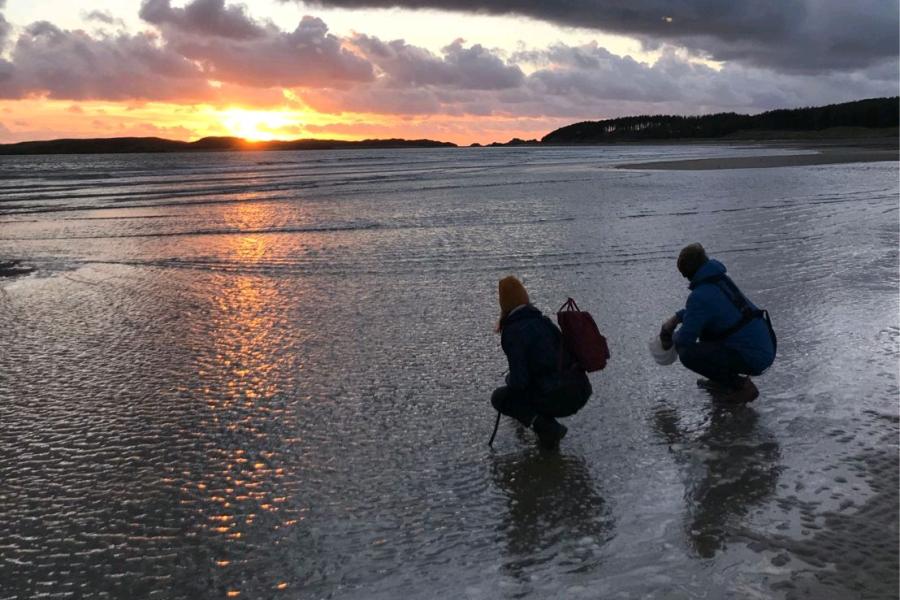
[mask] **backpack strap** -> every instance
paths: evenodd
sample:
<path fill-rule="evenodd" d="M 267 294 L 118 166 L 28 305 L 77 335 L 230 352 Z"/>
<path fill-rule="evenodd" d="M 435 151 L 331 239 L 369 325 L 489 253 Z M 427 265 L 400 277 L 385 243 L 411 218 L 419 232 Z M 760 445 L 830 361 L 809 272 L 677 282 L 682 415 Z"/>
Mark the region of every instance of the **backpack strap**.
<path fill-rule="evenodd" d="M 574 299 L 573 300 L 570 296 L 567 300 L 560 308 L 557 312 L 572 311 L 580 311 Z"/>
<path fill-rule="evenodd" d="M 759 309 L 754 309 L 731 279 L 724 274 L 720 274 L 697 282 L 696 286 L 707 284 L 716 285 L 739 312 L 741 316 L 734 324 L 717 333 L 705 334 L 701 337 L 706 341 L 721 341 L 729 337 L 756 319 L 762 318 L 768 320 L 767 312 Z"/>
<path fill-rule="evenodd" d="M 557 365 L 557 372 L 561 374 L 572 370 L 573 366 L 577 365 L 577 362 L 566 346 L 565 339 L 560 328 L 549 319 L 549 317 L 545 317 L 559 346 Z M 574 300 L 570 299 L 561 309 L 560 312 L 571 304 L 574 305 Z"/>

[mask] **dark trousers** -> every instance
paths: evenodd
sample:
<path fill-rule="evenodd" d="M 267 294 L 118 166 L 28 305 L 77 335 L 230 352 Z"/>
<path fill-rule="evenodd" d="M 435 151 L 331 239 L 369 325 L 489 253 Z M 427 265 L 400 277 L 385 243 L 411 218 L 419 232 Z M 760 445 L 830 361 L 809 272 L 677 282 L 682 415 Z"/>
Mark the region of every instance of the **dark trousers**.
<path fill-rule="evenodd" d="M 585 373 L 577 373 L 568 378 L 559 386 L 548 393 L 543 394 L 516 390 L 506 386 L 499 387 L 492 393 L 491 402 L 493 407 L 501 413 L 516 419 L 526 426 L 530 426 L 538 415 L 557 418 L 571 416 L 583 407 L 592 392 L 590 383 Z"/>
<path fill-rule="evenodd" d="M 677 349 L 680 361 L 688 369 L 724 386 L 734 389 L 739 388 L 743 382 L 740 374 L 747 374 L 751 371 L 744 360 L 736 350 L 726 347 L 721 342 L 699 342 L 682 346 Z"/>

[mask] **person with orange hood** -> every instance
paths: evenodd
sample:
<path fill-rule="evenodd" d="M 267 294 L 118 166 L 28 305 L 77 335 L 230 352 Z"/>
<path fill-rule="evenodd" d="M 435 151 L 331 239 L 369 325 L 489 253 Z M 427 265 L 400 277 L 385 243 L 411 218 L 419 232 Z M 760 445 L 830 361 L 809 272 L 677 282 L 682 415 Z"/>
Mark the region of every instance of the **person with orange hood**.
<path fill-rule="evenodd" d="M 563 346 L 561 333 L 558 327 L 531 304 L 526 289 L 517 278 L 510 276 L 500 280 L 498 291 L 501 313 L 497 328 L 501 336 L 501 346 L 508 360 L 509 370 L 505 386 L 498 387 L 492 394 L 491 403 L 500 413 L 512 417 L 535 431 L 542 445 L 549 448 L 556 447 L 568 430 L 555 419 L 573 415 L 582 408 L 592 393 L 590 382 L 585 372 Z"/>

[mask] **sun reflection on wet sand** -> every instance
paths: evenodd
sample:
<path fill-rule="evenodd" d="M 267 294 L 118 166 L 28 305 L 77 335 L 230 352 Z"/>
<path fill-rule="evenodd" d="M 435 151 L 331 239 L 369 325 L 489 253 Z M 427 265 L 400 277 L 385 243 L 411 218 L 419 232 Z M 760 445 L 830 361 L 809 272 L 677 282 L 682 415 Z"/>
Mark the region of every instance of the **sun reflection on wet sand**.
<path fill-rule="evenodd" d="M 290 366 L 290 353 L 284 351 L 284 330 L 282 305 L 290 301 L 281 295 L 276 277 L 232 272 L 214 276 L 215 290 L 210 296 L 206 321 L 202 325 L 205 335 L 198 365 L 203 400 L 208 411 L 202 426 L 217 444 L 207 449 L 204 472 L 193 475 L 200 480 L 186 486 L 186 493 L 206 497 L 196 503 L 197 510 L 207 511 L 211 505 L 219 508 L 206 516 L 204 528 L 208 535 L 219 538 L 212 561 L 228 583 L 227 597 L 237 597 L 247 590 L 244 585 L 250 566 L 257 558 L 246 553 L 258 538 L 273 539 L 273 531 L 289 531 L 300 519 L 284 482 L 285 468 L 281 466 L 285 441 L 279 430 L 271 428 L 284 420 L 286 400 L 280 382 Z M 219 246 L 209 251 L 230 258 L 235 265 L 255 266 L 266 257 L 274 236 L 254 233 L 219 236 L 208 241 Z M 224 209 L 223 217 L 234 229 L 256 229 L 268 226 L 271 219 L 264 204 L 233 205 Z M 268 589 L 285 590 L 289 580 L 283 572 L 264 584 Z"/>

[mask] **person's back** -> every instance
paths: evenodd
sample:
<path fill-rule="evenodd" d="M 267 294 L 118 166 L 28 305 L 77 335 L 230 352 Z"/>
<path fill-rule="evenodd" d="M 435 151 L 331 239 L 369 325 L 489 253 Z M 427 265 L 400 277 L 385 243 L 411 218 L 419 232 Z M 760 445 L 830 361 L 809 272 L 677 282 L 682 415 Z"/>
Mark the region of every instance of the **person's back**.
<path fill-rule="evenodd" d="M 689 286 L 691 292 L 687 300 L 681 326 L 673 337 L 676 347 L 697 341 L 718 341 L 718 337 L 742 320 L 743 315 L 729 295 L 733 293 L 725 266 L 717 260 L 709 259 L 694 275 Z M 773 363 L 775 352 L 767 325 L 762 319 L 754 319 L 721 340 L 723 346 L 734 349 L 740 354 L 753 374 L 759 374 Z M 759 310 L 735 285 L 734 288 L 751 310 Z"/>
<path fill-rule="evenodd" d="M 495 389 L 490 401 L 498 412 L 515 418 L 527 427 L 533 428 L 544 446 L 554 447 L 568 430 L 555 419 L 572 415 L 583 407 L 592 391 L 587 375 L 563 348 L 561 332 L 555 324 L 531 304 L 524 286 L 515 277 L 507 277 L 499 282 L 499 301 L 501 308 L 501 317 L 497 328 L 501 335 L 501 346 L 508 360 L 509 370 L 505 385 Z"/>
<path fill-rule="evenodd" d="M 507 383 L 510 387 L 524 391 L 531 388 L 541 391 L 549 389 L 558 383 L 560 366 L 570 367 L 572 362 L 561 346 L 561 334 L 557 326 L 534 306 L 526 305 L 512 312 L 505 320 L 501 334 L 501 344 L 510 364 L 510 376 Z"/>
<path fill-rule="evenodd" d="M 750 402 L 758 396 L 758 391 L 748 375 L 760 375 L 773 363 L 776 352 L 776 340 L 767 313 L 754 305 L 727 276 L 725 266 L 719 261 L 708 258 L 702 245 L 694 243 L 683 248 L 678 258 L 678 270 L 689 282 L 690 294 L 684 307 L 662 325 L 660 337 L 664 349 L 674 345 L 681 363 L 689 369 L 708 378 L 697 383 L 711 389 L 718 388 L 724 391 L 722 398 L 734 402 Z"/>

